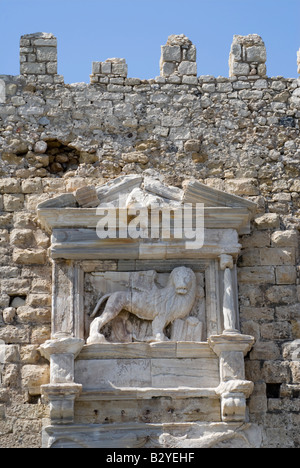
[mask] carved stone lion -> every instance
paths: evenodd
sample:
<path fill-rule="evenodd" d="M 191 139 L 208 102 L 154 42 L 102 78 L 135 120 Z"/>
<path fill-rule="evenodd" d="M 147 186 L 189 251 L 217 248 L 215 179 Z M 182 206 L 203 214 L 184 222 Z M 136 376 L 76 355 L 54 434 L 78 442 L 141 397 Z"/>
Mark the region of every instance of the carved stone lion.
<path fill-rule="evenodd" d="M 107 300 L 107 303 L 101 316 L 93 320 L 90 327 L 90 333 L 87 343 L 97 343 L 106 342 L 104 335 L 100 333 L 101 329 L 108 323 L 120 314 L 121 310 L 125 310 L 144 320 L 152 321 L 152 325 L 153 337 L 148 341 L 163 341 L 167 340 L 164 331 L 165 327 L 177 319 L 181 319 L 187 316 L 191 311 L 196 299 L 196 277 L 194 273 L 191 269 L 184 267 L 178 267 L 173 270 L 170 275 L 166 287 L 160 288 L 154 284 L 152 288 L 148 291 L 138 291 L 132 290 L 127 292 L 121 291 L 105 295 L 100 299 L 90 317 L 95 317 L 101 305 Z"/>

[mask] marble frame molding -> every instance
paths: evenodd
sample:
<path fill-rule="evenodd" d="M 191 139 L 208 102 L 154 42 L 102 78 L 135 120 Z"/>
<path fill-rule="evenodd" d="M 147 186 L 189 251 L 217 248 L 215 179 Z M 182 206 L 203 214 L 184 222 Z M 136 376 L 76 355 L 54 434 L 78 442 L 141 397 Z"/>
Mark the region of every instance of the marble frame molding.
<path fill-rule="evenodd" d="M 250 220 L 254 210 L 254 204 L 234 196 L 222 193 L 198 183 L 192 183 L 184 198 L 188 202 L 202 202 L 207 204 L 204 211 L 205 238 L 203 247 L 198 250 L 186 250 L 184 242 L 164 239 L 156 241 L 137 239 L 99 239 L 96 234 L 96 208 L 89 208 L 62 206 L 55 199 L 38 206 L 38 215 L 44 227 L 52 233 L 51 254 L 53 266 L 52 329 L 50 341 L 41 346 L 43 355 L 50 360 L 51 378 L 50 384 L 43 386 L 42 391 L 49 400 L 51 421 L 51 427 L 73 424 L 75 401 L 83 401 L 87 398 L 102 400 L 105 394 L 104 389 L 96 388 L 87 393 L 84 378 L 79 379 L 80 383 L 76 383 L 76 362 L 106 359 L 106 346 L 85 345 L 87 334 L 85 328 L 84 293 L 85 274 L 95 271 L 136 272 L 150 270 L 166 273 L 179 266 L 185 266 L 204 273 L 205 280 L 206 322 L 205 340 L 200 355 L 189 350 L 191 359 L 204 359 L 207 354 L 217 363 L 218 377 L 213 388 L 207 389 L 186 385 L 183 398 L 192 398 L 196 395 L 220 401 L 220 421 L 227 423 L 246 421 L 246 400 L 253 391 L 253 383 L 245 380 L 244 357 L 254 344 L 254 338 L 239 333 L 238 290 L 236 261 L 240 251 L 239 234 L 249 233 Z M 176 388 L 176 383 L 169 388 L 157 387 L 141 388 L 133 383 L 131 387 L 118 388 L 109 392 L 109 398 L 117 401 L 126 395 L 135 398 L 149 399 L 170 394 L 174 398 L 182 398 L 182 390 Z M 142 343 L 135 347 L 136 354 L 131 359 L 140 359 L 139 353 L 146 353 L 145 358 L 151 360 L 151 347 Z M 117 360 L 118 346 L 122 354 L 122 344 L 113 343 L 114 350 L 109 359 Z M 172 356 L 172 363 L 177 357 Z"/>
<path fill-rule="evenodd" d="M 52 312 L 52 338 L 55 339 L 60 337 L 62 333 L 66 336 L 71 336 L 82 339 L 86 339 L 84 301 L 84 289 L 85 273 L 90 272 L 93 267 L 99 272 L 103 272 L 107 271 L 101 261 L 91 261 L 55 260 L 53 263 L 53 289 Z M 223 274 L 219 267 L 219 263 L 218 259 L 205 259 L 201 260 L 189 261 L 171 260 L 159 261 L 155 260 L 139 261 L 114 261 L 115 271 L 135 272 L 155 269 L 157 271 L 163 273 L 168 273 L 177 266 L 185 266 L 191 268 L 196 272 L 203 272 L 205 280 L 205 316 L 206 314 L 205 326 L 206 330 L 205 335 L 206 337 L 217 334 L 222 333 L 223 325 L 222 312 L 222 288 Z M 236 268 L 232 273 L 234 285 L 236 283 Z M 237 304 L 237 293 L 234 299 Z"/>

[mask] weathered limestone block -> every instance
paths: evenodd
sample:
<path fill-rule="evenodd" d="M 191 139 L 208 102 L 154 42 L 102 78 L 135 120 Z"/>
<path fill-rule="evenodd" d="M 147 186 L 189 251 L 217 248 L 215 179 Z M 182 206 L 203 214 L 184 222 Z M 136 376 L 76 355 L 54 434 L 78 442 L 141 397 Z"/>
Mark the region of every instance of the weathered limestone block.
<path fill-rule="evenodd" d="M 34 308 L 30 306 L 24 305 L 17 307 L 16 313 L 18 318 L 18 322 L 23 323 L 39 323 L 41 324 L 46 323 L 50 323 L 51 321 L 51 312 L 49 308 Z"/>
<path fill-rule="evenodd" d="M 31 179 L 23 180 L 22 183 L 22 193 L 27 194 L 41 193 L 43 192 L 43 188 L 41 179 L 39 178 L 34 178 L 36 179 Z"/>
<path fill-rule="evenodd" d="M 233 179 L 225 182 L 225 189 L 227 192 L 235 194 L 240 196 L 244 195 L 249 196 L 259 195 L 259 189 L 257 186 L 257 181 L 254 179 Z"/>
<path fill-rule="evenodd" d="M 3 310 L 3 319 L 5 323 L 10 324 L 8 323 L 13 323 L 16 313 L 16 309 L 13 307 L 8 307 Z"/>
<path fill-rule="evenodd" d="M 278 304 L 292 304 L 296 302 L 296 286 L 290 285 L 275 285 L 273 286 L 272 286 L 266 290 L 266 298 L 271 302 L 269 303 Z"/>
<path fill-rule="evenodd" d="M 250 65 L 247 63 L 233 62 L 231 66 L 231 72 L 232 76 L 240 75 L 245 76 L 249 74 L 250 70 Z"/>
<path fill-rule="evenodd" d="M 28 295 L 27 302 L 29 306 L 36 307 L 46 307 L 51 306 L 51 295 L 49 294 L 45 294 L 39 293 L 41 294 L 34 294 L 32 293 Z"/>
<path fill-rule="evenodd" d="M 30 364 L 22 366 L 22 381 L 23 385 L 31 395 L 41 395 L 41 386 L 47 384 L 49 381 L 49 367 L 46 365 L 28 365 Z"/>
<path fill-rule="evenodd" d="M 260 259 L 261 265 L 295 265 L 295 249 L 287 247 L 289 248 L 276 248 L 260 249 Z"/>
<path fill-rule="evenodd" d="M 180 62 L 182 58 L 181 53 L 181 47 L 179 46 L 162 46 L 161 49 L 162 53 L 161 57 L 164 62 Z"/>
<path fill-rule="evenodd" d="M 21 187 L 20 180 L 13 178 L 2 178 L 4 179 L 0 179 L 0 193 L 5 194 L 17 194 L 21 192 Z"/>
<path fill-rule="evenodd" d="M 29 63 L 23 62 L 25 63 L 21 63 L 21 70 L 22 74 L 33 75 L 39 75 L 46 74 L 46 67 L 44 63 L 40 63 L 28 62 Z"/>
<path fill-rule="evenodd" d="M 274 213 L 266 213 L 265 215 L 259 216 L 255 218 L 255 224 L 259 230 L 270 229 L 279 228 L 280 224 L 280 218 L 278 214 Z"/>
<path fill-rule="evenodd" d="M 41 344 L 43 343 L 50 338 L 50 332 L 51 334 L 50 328 L 50 324 L 48 325 L 42 325 L 35 327 L 36 328 L 32 331 L 31 342 L 33 344 Z"/>
<path fill-rule="evenodd" d="M 195 62 L 183 61 L 182 61 L 179 66 L 178 69 L 179 74 L 184 75 L 190 75 L 197 76 L 197 66 Z"/>
<path fill-rule="evenodd" d="M 30 330 L 28 327 L 20 326 L 6 325 L 8 326 L 1 327 L 0 330 L 0 340 L 11 343 L 25 343 L 25 344 L 30 342 Z"/>
<path fill-rule="evenodd" d="M 252 62 L 265 63 L 266 59 L 266 50 L 264 45 L 260 45 L 262 46 L 251 46 L 246 48 L 246 58 L 247 62 Z"/>
<path fill-rule="evenodd" d="M 30 265 L 37 264 L 45 264 L 46 262 L 47 255 L 47 251 L 43 249 L 22 249 L 16 248 L 13 252 L 13 261 L 18 264 L 26 264 Z"/>
<path fill-rule="evenodd" d="M 127 77 L 128 67 L 126 63 L 125 59 L 114 58 L 106 60 L 109 62 L 111 62 L 112 66 L 112 74 L 118 76 L 126 78 Z"/>
<path fill-rule="evenodd" d="M 272 245 L 276 246 L 277 247 L 295 247 L 295 249 L 298 245 L 298 235 L 297 231 L 293 230 L 287 230 L 285 231 L 277 231 L 273 233 L 271 237 Z"/>
<path fill-rule="evenodd" d="M 15 229 L 11 232 L 10 237 L 10 241 L 14 246 L 26 249 L 27 248 L 32 247 L 35 241 L 33 230 L 29 229 Z"/>
<path fill-rule="evenodd" d="M 275 271 L 273 266 L 252 266 L 239 268 L 238 273 L 238 280 L 240 283 L 253 284 L 271 284 L 275 282 Z"/>
<path fill-rule="evenodd" d="M 3 196 L 3 200 L 4 210 L 7 211 L 12 212 L 21 211 L 24 205 L 24 196 L 25 195 L 17 193 L 19 194 L 6 194 Z"/>
<path fill-rule="evenodd" d="M 172 62 L 166 62 L 161 65 L 161 75 L 167 77 L 174 74 L 176 70 L 176 64 Z"/>
<path fill-rule="evenodd" d="M 55 62 L 57 58 L 57 54 L 56 49 L 55 47 L 39 47 L 41 48 L 37 48 L 37 61 L 40 62 Z"/>
<path fill-rule="evenodd" d="M 30 279 L 10 278 L 9 279 L 5 279 L 1 281 L 1 291 L 5 292 L 10 295 L 13 296 L 20 296 L 28 294 L 30 290 Z"/>
<path fill-rule="evenodd" d="M 279 284 L 294 284 L 296 283 L 297 275 L 296 267 L 292 266 L 278 266 L 276 269 L 276 283 Z"/>
<path fill-rule="evenodd" d="M 8 245 L 9 237 L 8 231 L 6 230 L 0 230 L 0 245 L 3 246 Z"/>

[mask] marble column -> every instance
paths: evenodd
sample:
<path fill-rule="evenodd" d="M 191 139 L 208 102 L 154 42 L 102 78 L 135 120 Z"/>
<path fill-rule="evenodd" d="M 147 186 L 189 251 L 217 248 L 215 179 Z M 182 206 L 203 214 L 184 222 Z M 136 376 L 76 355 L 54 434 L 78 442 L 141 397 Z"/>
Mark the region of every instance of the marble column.
<path fill-rule="evenodd" d="M 235 293 L 232 278 L 233 260 L 232 256 L 224 254 L 220 256 L 220 268 L 224 273 L 224 282 L 223 305 L 223 311 L 224 329 L 223 334 L 239 333 L 236 326 L 237 318 L 237 314 L 235 302 Z"/>

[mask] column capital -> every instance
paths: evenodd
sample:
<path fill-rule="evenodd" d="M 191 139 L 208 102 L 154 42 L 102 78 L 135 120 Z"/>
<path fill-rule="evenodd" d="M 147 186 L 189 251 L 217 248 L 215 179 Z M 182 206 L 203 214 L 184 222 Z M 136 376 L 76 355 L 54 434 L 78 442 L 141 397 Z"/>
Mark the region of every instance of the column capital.
<path fill-rule="evenodd" d="M 51 356 L 55 354 L 71 354 L 74 356 L 74 360 L 77 357 L 85 343 L 83 339 L 75 338 L 69 336 L 65 336 L 59 339 L 48 340 L 39 347 L 40 351 L 43 357 L 50 361 Z"/>
<path fill-rule="evenodd" d="M 243 352 L 244 356 L 251 350 L 254 344 L 255 340 L 254 336 L 238 334 L 218 335 L 213 335 L 208 338 L 208 342 L 213 351 L 220 357 L 221 353 L 230 351 Z"/>
<path fill-rule="evenodd" d="M 219 256 L 220 262 L 220 268 L 221 270 L 225 270 L 227 268 L 232 269 L 234 264 L 233 261 L 233 257 L 230 255 L 226 254 L 222 254 Z"/>

